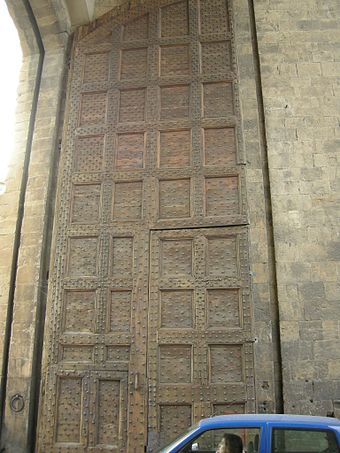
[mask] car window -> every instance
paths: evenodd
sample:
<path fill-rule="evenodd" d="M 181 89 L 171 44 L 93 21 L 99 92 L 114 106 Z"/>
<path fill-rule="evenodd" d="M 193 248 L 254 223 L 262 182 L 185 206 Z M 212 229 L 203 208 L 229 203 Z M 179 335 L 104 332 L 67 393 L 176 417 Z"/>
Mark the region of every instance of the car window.
<path fill-rule="evenodd" d="M 219 429 L 209 430 L 202 433 L 197 437 L 182 448 L 178 453 L 189 453 L 193 452 L 198 453 L 258 453 L 259 450 L 260 428 L 230 428 L 226 429 Z"/>
<path fill-rule="evenodd" d="M 196 424 L 189 428 L 188 432 L 179 436 L 169 444 L 168 445 L 163 447 L 159 450 L 158 449 L 157 453 L 167 453 L 173 449 L 174 448 L 181 442 L 183 438 L 190 435 L 190 433 L 191 433 L 197 429 L 198 425 L 199 424 Z"/>
<path fill-rule="evenodd" d="M 336 438 L 335 433 L 329 430 L 291 429 L 273 429 L 272 440 L 272 453 L 340 453 Z"/>

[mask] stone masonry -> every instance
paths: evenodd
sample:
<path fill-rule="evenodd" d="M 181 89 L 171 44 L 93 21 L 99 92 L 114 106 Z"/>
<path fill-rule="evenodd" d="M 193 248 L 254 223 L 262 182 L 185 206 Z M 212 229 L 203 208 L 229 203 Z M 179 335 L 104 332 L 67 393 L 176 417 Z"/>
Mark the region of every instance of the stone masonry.
<path fill-rule="evenodd" d="M 48 239 L 51 227 L 48 217 L 51 213 L 51 187 L 55 170 L 57 147 L 58 121 L 64 83 L 65 60 L 67 37 L 62 28 L 65 24 L 61 21 L 57 22 L 52 6 L 46 1 L 43 7 L 36 2 L 31 2 L 35 17 L 41 28 L 45 51 L 38 103 L 36 113 L 25 197 L 21 231 L 18 231 L 17 217 L 26 147 L 32 128 L 31 111 L 37 75 L 39 57 L 38 48 L 25 7 L 21 1 L 9 2 L 9 8 L 15 19 L 21 40 L 24 53 L 24 58 L 18 94 L 18 99 L 15 154 L 8 180 L 6 193 L 1 197 L 1 234 L 5 235 L 1 243 L 1 257 L 6 259 L 1 264 L 1 304 L 4 308 L 1 312 L 1 325 L 5 326 L 8 315 L 6 311 L 10 293 L 10 285 L 11 258 L 16 234 L 20 234 L 20 245 L 18 257 L 13 305 L 13 318 L 7 368 L 6 404 L 4 408 L 3 420 L 8 419 L 8 412 L 12 415 L 11 422 L 4 423 L 1 438 L 2 444 L 10 444 L 12 451 L 28 451 L 29 437 L 28 433 L 32 411 L 32 388 L 37 371 L 35 361 L 36 345 L 41 335 L 39 316 L 44 309 L 42 305 L 46 288 L 46 267 L 43 263 L 48 259 Z M 24 400 L 24 410 L 16 415 L 9 407 L 9 401 L 17 392 L 19 387 Z M 0 356 L 2 362 L 4 348 L 2 344 Z"/>
<path fill-rule="evenodd" d="M 339 168 L 340 128 L 340 49 L 339 2 L 335 0 L 294 2 L 289 0 L 257 0 L 255 4 L 256 24 L 258 37 L 268 150 L 268 159 L 273 217 L 275 255 L 277 274 L 282 356 L 284 408 L 286 412 L 318 414 L 325 414 L 333 411 L 333 400 L 340 398 L 340 288 L 339 284 L 340 258 L 339 226 L 340 216 Z"/>

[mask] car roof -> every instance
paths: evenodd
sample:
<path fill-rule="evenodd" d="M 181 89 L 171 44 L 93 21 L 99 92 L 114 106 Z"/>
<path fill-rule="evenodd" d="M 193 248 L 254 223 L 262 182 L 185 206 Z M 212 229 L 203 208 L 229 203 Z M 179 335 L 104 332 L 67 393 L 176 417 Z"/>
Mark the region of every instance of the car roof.
<path fill-rule="evenodd" d="M 315 416 L 296 415 L 276 414 L 236 414 L 234 415 L 224 415 L 203 419 L 200 421 L 199 426 L 203 428 L 218 428 L 225 424 L 235 425 L 236 424 L 240 424 L 249 426 L 253 425 L 254 426 L 264 425 L 271 422 L 276 423 L 300 425 L 318 425 L 315 427 L 330 426 L 340 426 L 340 420 L 336 418 Z"/>

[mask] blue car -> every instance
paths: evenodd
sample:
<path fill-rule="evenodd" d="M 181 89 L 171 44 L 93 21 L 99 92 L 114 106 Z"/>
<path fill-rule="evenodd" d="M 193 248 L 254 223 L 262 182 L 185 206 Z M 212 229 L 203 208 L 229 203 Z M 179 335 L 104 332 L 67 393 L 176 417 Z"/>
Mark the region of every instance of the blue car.
<path fill-rule="evenodd" d="M 166 447 L 161 449 L 157 453 L 284 453 L 340 453 L 340 420 L 335 418 L 310 416 L 280 415 L 254 415 L 232 415 L 218 416 L 201 420 L 198 424 L 194 426 L 186 433 Z"/>

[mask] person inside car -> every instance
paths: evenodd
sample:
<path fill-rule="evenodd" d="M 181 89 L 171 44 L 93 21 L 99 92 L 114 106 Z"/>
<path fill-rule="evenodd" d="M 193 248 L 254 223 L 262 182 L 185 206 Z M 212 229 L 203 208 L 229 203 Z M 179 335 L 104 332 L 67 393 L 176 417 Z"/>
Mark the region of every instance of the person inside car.
<path fill-rule="evenodd" d="M 242 440 L 238 435 L 234 434 L 224 434 L 220 442 L 216 451 L 216 453 L 242 453 L 243 451 L 243 445 Z"/>

